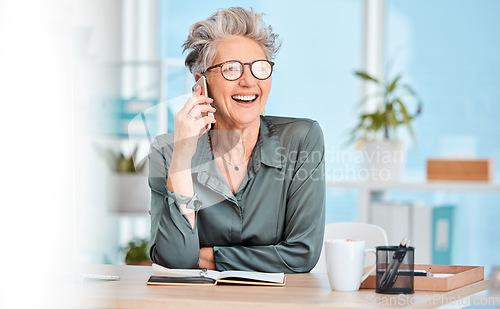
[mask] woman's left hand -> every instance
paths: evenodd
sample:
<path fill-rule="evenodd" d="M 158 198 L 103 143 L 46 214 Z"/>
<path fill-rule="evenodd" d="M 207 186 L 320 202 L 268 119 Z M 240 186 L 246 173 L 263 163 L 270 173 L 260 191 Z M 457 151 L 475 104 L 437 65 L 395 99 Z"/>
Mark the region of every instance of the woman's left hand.
<path fill-rule="evenodd" d="M 201 269 L 205 268 L 209 270 L 215 270 L 215 264 L 214 260 L 213 247 L 201 247 L 199 253 L 200 260 L 199 264 L 199 268 Z"/>

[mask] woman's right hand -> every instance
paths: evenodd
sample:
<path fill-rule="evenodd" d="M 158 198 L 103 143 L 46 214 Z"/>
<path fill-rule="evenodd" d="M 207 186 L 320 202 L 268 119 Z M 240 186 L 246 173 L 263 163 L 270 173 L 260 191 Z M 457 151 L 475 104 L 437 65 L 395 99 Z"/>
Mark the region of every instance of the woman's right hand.
<path fill-rule="evenodd" d="M 209 105 L 214 100 L 201 94 L 201 87 L 198 87 L 193 95 L 179 112 L 174 115 L 174 152 L 184 158 L 191 158 L 195 153 L 198 139 L 209 130 L 211 124 L 217 121 L 207 113 L 215 113 L 216 109 Z"/>

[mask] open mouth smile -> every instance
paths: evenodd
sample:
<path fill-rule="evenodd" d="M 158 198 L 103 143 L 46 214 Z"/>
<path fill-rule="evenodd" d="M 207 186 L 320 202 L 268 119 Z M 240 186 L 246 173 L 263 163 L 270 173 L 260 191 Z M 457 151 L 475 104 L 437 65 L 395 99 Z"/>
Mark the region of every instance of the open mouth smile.
<path fill-rule="evenodd" d="M 258 95 L 233 95 L 232 98 L 234 100 L 241 103 L 251 103 L 255 101 L 257 99 Z"/>

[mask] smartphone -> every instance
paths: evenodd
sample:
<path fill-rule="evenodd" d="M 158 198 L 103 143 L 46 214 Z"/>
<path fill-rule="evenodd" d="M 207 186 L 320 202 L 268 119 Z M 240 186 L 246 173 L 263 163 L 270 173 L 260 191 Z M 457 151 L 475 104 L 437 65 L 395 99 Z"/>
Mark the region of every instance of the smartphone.
<path fill-rule="evenodd" d="M 205 76 L 201 76 L 195 84 L 193 85 L 192 90 L 192 94 L 193 96 L 195 94 L 195 90 L 197 86 L 200 86 L 202 89 L 201 94 L 208 97 L 207 89 L 207 85 Z"/>
<path fill-rule="evenodd" d="M 201 94 L 207 97 L 208 97 L 207 87 L 206 78 L 205 76 L 201 76 L 195 84 L 193 85 L 192 89 L 192 93 L 193 97 L 195 94 L 195 90 L 197 86 L 200 86 L 202 90 L 201 89 Z M 210 113 L 205 113 L 207 112 L 201 114 L 204 117 L 208 115 Z"/>

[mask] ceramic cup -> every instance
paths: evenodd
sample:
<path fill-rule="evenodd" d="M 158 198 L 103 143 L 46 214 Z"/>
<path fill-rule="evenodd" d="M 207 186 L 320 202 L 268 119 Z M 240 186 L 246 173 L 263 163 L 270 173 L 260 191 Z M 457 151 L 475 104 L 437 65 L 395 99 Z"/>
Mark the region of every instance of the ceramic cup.
<path fill-rule="evenodd" d="M 337 239 L 335 240 L 325 240 L 327 270 L 329 281 L 332 289 L 338 291 L 356 291 L 359 289 L 360 285 L 375 269 L 376 265 L 375 265 L 363 275 L 365 258 L 365 254 L 370 252 L 375 254 L 376 253 L 374 249 L 366 249 L 365 240 L 341 239 Z"/>

